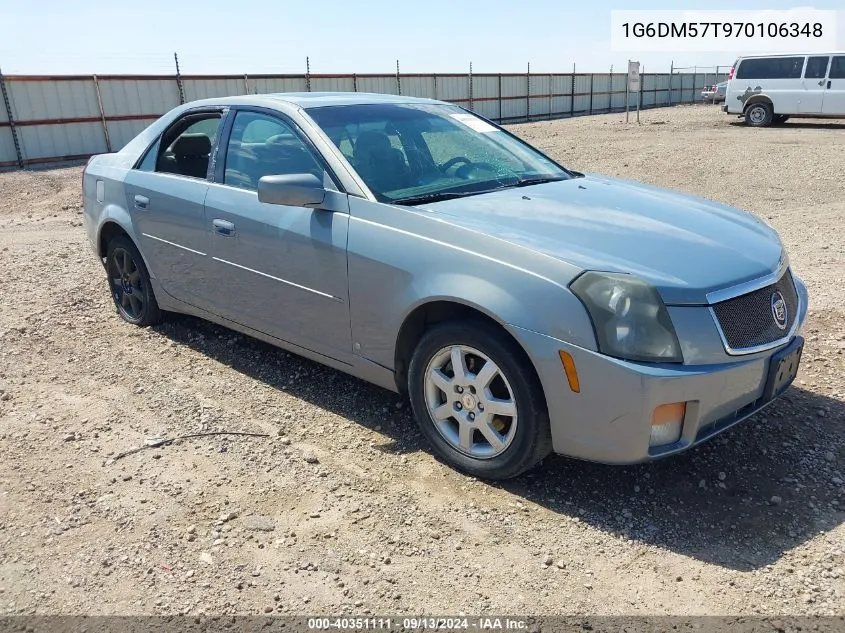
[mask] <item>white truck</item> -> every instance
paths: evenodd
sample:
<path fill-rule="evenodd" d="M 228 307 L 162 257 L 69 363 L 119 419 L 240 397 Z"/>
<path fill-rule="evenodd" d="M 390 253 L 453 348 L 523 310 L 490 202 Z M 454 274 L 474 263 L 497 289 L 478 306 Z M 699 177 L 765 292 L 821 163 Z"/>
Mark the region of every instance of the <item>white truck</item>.
<path fill-rule="evenodd" d="M 802 117 L 845 117 L 845 51 L 825 53 L 801 53 L 746 56 L 738 58 L 730 71 L 725 103 L 722 107 L 723 112 L 743 116 L 747 125 L 761 127 L 784 122 L 791 116 Z"/>

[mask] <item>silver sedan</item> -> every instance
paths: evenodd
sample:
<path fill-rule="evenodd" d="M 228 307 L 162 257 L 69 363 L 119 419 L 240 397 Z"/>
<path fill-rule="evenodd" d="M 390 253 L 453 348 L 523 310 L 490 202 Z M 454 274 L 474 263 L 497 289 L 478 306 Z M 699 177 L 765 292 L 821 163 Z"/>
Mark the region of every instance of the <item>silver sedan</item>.
<path fill-rule="evenodd" d="M 715 103 L 725 102 L 728 81 L 720 83 L 703 88 L 701 94 L 703 100 Z"/>
<path fill-rule="evenodd" d="M 709 438 L 767 406 L 790 385 L 797 372 L 808 300 L 804 284 L 792 273 L 780 239 L 770 226 L 749 213 L 684 194 L 567 169 L 488 120 L 449 103 L 398 96 L 332 93 L 307 93 L 233 97 L 188 103 L 163 116 L 118 152 L 91 158 L 83 176 L 86 229 L 96 255 L 103 261 L 111 294 L 121 318 L 140 327 L 156 323 L 166 311 L 196 315 L 409 396 L 418 425 L 436 453 L 453 466 L 480 477 L 507 479 L 528 470 L 551 452 L 607 463 L 634 463 L 674 454 Z"/>

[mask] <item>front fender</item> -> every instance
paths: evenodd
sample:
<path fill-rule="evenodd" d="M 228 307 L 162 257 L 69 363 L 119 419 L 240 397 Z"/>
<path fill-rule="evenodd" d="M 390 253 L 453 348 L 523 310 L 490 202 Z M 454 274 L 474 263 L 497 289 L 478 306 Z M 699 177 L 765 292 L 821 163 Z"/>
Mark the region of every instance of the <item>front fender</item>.
<path fill-rule="evenodd" d="M 456 236 L 455 228 L 416 212 L 401 210 L 352 197 L 348 250 L 351 328 L 356 352 L 388 368 L 393 368 L 396 343 L 403 324 L 413 311 L 426 303 L 448 301 L 471 307 L 503 325 L 511 325 L 557 338 L 587 349 L 597 349 L 590 319 L 582 304 L 566 287 L 573 275 L 570 265 L 464 229 Z"/>

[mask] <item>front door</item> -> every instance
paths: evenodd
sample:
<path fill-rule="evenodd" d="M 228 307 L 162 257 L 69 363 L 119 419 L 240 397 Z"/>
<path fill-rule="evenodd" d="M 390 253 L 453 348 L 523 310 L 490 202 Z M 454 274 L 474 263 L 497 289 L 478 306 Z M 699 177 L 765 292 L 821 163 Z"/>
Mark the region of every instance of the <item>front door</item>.
<path fill-rule="evenodd" d="M 827 74 L 830 56 L 809 56 L 802 81 L 803 94 L 799 98 L 798 113 L 817 114 L 821 113 L 826 90 Z"/>
<path fill-rule="evenodd" d="M 833 56 L 828 79 L 827 88 L 822 111 L 824 115 L 839 116 L 845 116 L 845 55 Z"/>
<path fill-rule="evenodd" d="M 241 109 L 235 115 L 225 152 L 220 155 L 225 162 L 222 181 L 210 186 L 205 203 L 206 220 L 209 224 L 213 277 L 217 287 L 216 311 L 223 317 L 316 352 L 334 357 L 351 353 L 346 250 L 349 213 L 262 203 L 257 198 L 258 180 L 265 175 L 312 173 L 334 188 L 321 160 L 293 123 L 271 114 Z"/>

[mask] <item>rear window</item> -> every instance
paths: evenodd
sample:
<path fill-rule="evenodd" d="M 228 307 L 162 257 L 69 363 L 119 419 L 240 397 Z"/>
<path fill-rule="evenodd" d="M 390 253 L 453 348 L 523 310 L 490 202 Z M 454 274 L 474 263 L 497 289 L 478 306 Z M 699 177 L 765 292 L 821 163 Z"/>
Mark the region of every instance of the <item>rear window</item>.
<path fill-rule="evenodd" d="M 805 57 L 784 57 L 782 58 L 768 58 L 746 59 L 742 60 L 736 74 L 736 79 L 786 79 L 801 78 Z"/>

